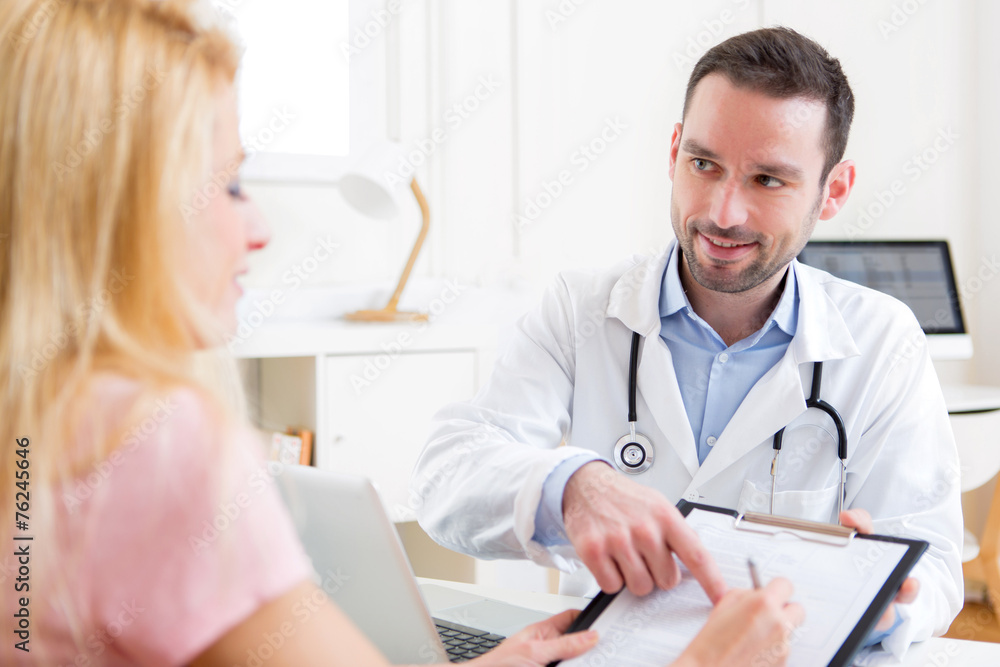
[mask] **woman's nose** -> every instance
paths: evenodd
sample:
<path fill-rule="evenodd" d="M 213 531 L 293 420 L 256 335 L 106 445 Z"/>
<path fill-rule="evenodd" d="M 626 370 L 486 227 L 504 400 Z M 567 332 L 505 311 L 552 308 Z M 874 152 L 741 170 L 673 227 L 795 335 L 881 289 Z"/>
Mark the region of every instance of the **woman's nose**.
<path fill-rule="evenodd" d="M 268 244 L 271 238 L 271 231 L 265 219 L 256 205 L 253 201 L 249 201 L 244 204 L 246 209 L 244 212 L 247 228 L 247 247 L 249 251 L 254 251 L 262 249 Z"/>

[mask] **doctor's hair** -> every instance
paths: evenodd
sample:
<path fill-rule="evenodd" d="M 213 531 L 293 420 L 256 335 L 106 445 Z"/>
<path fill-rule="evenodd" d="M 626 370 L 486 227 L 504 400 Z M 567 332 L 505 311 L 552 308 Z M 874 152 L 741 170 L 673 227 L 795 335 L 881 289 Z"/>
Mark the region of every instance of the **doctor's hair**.
<path fill-rule="evenodd" d="M 846 147 L 854 112 L 853 94 L 840 62 L 814 41 L 787 27 L 775 27 L 761 29 L 737 35 L 709 49 L 697 62 L 687 84 L 682 119 L 686 115 L 697 84 L 708 74 L 719 73 L 726 77 L 732 85 L 761 93 L 779 99 L 801 98 L 822 102 L 827 109 L 826 128 L 822 141 L 826 158 L 820 181 L 821 188 L 834 166 L 842 160 Z"/>
<path fill-rule="evenodd" d="M 127 427 L 142 421 L 157 398 L 180 389 L 193 389 L 224 425 L 237 422 L 244 410 L 230 357 L 204 351 L 211 327 L 183 280 L 185 248 L 204 231 L 185 221 L 182 212 L 209 177 L 218 100 L 233 84 L 240 54 L 226 32 L 205 22 L 203 8 L 191 0 L 1 0 L 0 11 L 0 321 L 0 477 L 5 498 L 0 505 L 0 542 L 9 545 L 15 524 L 12 484 L 21 461 L 14 452 L 30 440 L 31 529 L 37 543 L 51 548 L 60 543 L 56 521 L 82 521 L 81 514 L 66 518 L 65 490 L 106 461 L 120 446 Z M 33 581 L 46 581 L 58 600 L 38 599 L 31 611 L 34 628 L 47 609 L 64 611 L 82 648 L 79 585 L 64 577 L 84 547 L 72 544 L 68 550 L 41 549 L 33 557 Z M 110 374 L 133 380 L 139 391 L 124 414 L 113 414 L 91 394 L 95 380 Z M 222 442 L 212 459 L 231 455 L 230 444 Z M 4 638 L 12 637 L 10 613 L 0 626 Z M 132 538 L 140 540 L 146 527 L 137 526 Z M 92 446 L 81 452 L 80 433 Z M 12 645 L 5 639 L 0 664 Z M 33 651 L 46 647 L 43 639 L 31 645 Z"/>

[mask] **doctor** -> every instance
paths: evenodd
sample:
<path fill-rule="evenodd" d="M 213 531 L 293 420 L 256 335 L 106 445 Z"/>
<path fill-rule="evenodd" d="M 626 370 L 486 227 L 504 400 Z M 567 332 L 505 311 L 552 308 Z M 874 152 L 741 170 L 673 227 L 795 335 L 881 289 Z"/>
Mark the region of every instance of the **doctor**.
<path fill-rule="evenodd" d="M 474 400 L 441 410 L 414 473 L 410 491 L 421 524 L 436 541 L 455 550 L 485 558 L 525 558 L 569 572 L 586 565 L 568 578 L 615 592 L 624 585 L 637 594 L 674 585 L 680 576 L 672 552 L 688 566 L 714 601 L 725 588 L 717 569 L 673 506 L 680 499 L 830 522 L 840 520 L 866 530 L 925 539 L 932 545 L 900 592 L 870 639 L 901 655 L 910 642 L 944 632 L 961 607 L 961 515 L 955 446 L 938 382 L 919 325 L 907 307 L 889 297 L 795 262 L 818 220 L 829 220 L 845 205 L 855 180 L 855 164 L 843 157 L 853 113 L 853 95 L 838 62 L 813 41 L 778 27 L 739 35 L 711 49 L 696 65 L 688 84 L 682 119 L 674 128 L 670 150 L 671 220 L 677 240 L 658 256 L 632 259 L 609 271 L 565 273 L 520 324 L 488 383 Z M 844 483 L 835 422 L 828 413 L 807 407 L 818 363 L 823 362 L 819 397 L 840 413 L 846 438 Z M 630 425 L 630 352 L 637 337 L 635 423 Z M 781 456 L 773 477 L 774 435 L 782 429 Z"/>

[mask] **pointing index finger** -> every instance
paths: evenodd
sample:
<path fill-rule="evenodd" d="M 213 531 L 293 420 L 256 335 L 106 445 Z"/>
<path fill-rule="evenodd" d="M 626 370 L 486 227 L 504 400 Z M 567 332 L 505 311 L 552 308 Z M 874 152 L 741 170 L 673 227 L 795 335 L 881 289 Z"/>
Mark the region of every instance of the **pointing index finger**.
<path fill-rule="evenodd" d="M 690 527 L 677 509 L 671 507 L 672 513 L 665 519 L 664 532 L 667 545 L 677 556 L 703 588 L 714 605 L 720 600 L 728 588 L 717 565 L 709 552 L 702 544 L 696 532 Z"/>

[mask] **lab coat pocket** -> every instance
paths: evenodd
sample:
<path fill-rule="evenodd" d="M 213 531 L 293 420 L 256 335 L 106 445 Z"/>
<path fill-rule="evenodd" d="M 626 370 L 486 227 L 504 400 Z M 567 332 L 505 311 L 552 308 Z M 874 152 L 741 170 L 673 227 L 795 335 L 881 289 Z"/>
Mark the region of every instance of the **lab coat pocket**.
<path fill-rule="evenodd" d="M 819 490 L 797 491 L 776 491 L 774 503 L 774 514 L 778 515 L 823 522 L 833 522 L 836 509 L 839 484 Z M 755 512 L 770 513 L 770 483 L 765 487 L 759 487 L 749 480 L 745 480 L 737 508 L 737 512 Z"/>

